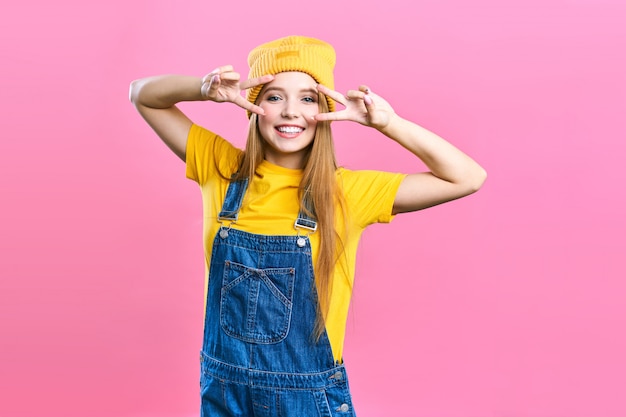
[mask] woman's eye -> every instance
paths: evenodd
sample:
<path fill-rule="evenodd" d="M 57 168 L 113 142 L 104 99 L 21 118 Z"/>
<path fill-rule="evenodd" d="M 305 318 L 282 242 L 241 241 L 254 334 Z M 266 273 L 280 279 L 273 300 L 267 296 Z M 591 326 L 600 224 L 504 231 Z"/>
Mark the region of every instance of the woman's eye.
<path fill-rule="evenodd" d="M 269 101 L 276 101 L 280 100 L 280 97 L 276 95 L 270 95 L 272 96 L 268 96 L 267 99 Z"/>
<path fill-rule="evenodd" d="M 304 97 L 303 100 L 304 101 L 308 103 L 314 103 L 316 102 L 315 98 L 311 97 Z"/>

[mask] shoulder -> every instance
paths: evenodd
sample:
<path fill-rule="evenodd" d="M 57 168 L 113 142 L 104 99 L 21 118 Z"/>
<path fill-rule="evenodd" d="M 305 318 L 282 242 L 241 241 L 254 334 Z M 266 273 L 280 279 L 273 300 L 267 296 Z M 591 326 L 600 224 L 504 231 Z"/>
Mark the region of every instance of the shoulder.
<path fill-rule="evenodd" d="M 240 153 L 241 151 L 233 146 L 231 143 L 216 133 L 200 125 L 192 124 L 189 131 L 187 146 L 204 147 L 208 145 L 212 145 L 225 148 L 226 149 L 231 149 Z"/>
<path fill-rule="evenodd" d="M 243 151 L 235 147 L 228 141 L 216 133 L 199 125 L 193 124 L 189 130 L 186 153 L 186 161 L 188 177 L 196 180 L 201 183 L 205 181 L 209 178 L 217 174 L 229 178 L 237 170 Z"/>
<path fill-rule="evenodd" d="M 373 223 L 386 223 L 391 221 L 393 205 L 398 189 L 406 175 L 405 174 L 371 170 L 352 170 L 341 168 L 337 170 L 337 181 L 340 188 L 350 216 L 355 223 L 363 227 Z"/>

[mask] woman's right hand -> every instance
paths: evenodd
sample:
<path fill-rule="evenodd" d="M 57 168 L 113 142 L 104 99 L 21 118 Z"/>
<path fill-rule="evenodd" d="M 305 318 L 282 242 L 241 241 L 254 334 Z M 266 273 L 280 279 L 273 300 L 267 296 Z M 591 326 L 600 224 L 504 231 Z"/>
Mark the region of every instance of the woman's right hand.
<path fill-rule="evenodd" d="M 240 93 L 244 90 L 268 83 L 274 79 L 274 75 L 266 75 L 252 79 L 240 81 L 241 75 L 235 71 L 231 65 L 219 67 L 203 77 L 202 81 L 201 94 L 204 99 L 211 100 L 217 102 L 231 102 L 246 110 L 260 115 L 264 115 L 264 110 L 260 107 L 246 100 Z"/>

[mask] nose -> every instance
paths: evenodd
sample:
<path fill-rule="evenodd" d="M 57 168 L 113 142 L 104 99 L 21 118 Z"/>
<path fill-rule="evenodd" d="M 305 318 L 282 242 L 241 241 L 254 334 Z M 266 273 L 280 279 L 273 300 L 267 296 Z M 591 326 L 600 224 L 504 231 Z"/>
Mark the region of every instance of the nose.
<path fill-rule="evenodd" d="M 282 117 L 287 118 L 293 118 L 297 117 L 297 112 L 294 104 L 290 101 L 285 101 L 281 114 Z"/>

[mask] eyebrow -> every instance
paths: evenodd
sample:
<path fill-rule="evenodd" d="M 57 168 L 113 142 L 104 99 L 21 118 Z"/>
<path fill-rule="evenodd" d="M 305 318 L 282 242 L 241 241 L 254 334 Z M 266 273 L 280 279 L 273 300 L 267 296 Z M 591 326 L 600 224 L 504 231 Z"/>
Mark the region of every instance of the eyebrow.
<path fill-rule="evenodd" d="M 316 89 L 312 88 L 304 88 L 299 90 L 299 93 L 309 93 L 317 96 L 319 93 Z M 262 93 L 264 94 L 268 92 L 274 91 L 285 92 L 285 89 L 280 87 L 270 86 Z"/>

